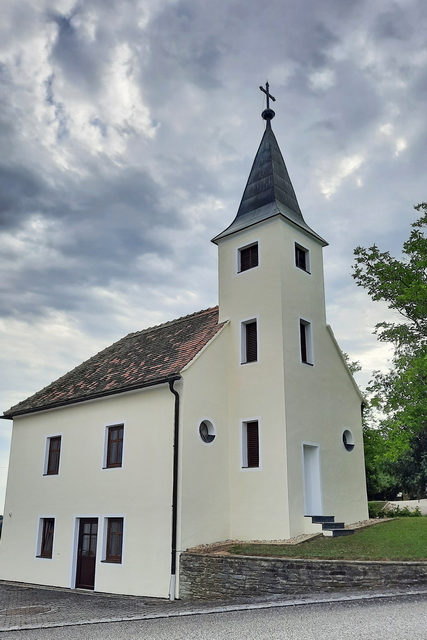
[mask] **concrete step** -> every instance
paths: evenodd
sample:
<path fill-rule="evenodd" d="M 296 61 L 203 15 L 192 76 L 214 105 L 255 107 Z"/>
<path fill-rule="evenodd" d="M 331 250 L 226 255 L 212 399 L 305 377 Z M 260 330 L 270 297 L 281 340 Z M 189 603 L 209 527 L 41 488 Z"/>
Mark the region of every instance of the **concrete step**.
<path fill-rule="evenodd" d="M 325 530 L 329 530 L 344 529 L 345 523 L 343 522 L 326 522 L 322 523 L 322 529 Z"/>
<path fill-rule="evenodd" d="M 328 530 L 323 530 L 323 535 L 327 537 L 341 537 L 351 535 L 355 533 L 356 532 L 352 529 L 332 529 Z"/>
<path fill-rule="evenodd" d="M 312 519 L 312 523 L 318 524 L 329 523 L 333 523 L 335 518 L 335 516 L 322 516 L 316 515 L 318 516 L 305 516 L 307 517 L 311 517 Z"/>
<path fill-rule="evenodd" d="M 337 537 L 350 535 L 354 534 L 354 530 L 350 529 L 345 529 L 345 522 L 335 522 L 335 516 L 323 516 L 317 515 L 315 516 L 306 516 L 307 518 L 311 518 L 312 523 L 311 524 L 312 527 L 320 532 L 325 536 L 330 537 Z"/>

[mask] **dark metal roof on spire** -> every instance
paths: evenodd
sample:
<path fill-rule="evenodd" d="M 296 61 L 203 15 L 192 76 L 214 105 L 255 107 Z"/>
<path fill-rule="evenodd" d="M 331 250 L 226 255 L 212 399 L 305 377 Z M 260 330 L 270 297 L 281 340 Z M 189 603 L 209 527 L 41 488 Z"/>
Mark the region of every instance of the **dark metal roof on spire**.
<path fill-rule="evenodd" d="M 277 215 L 281 215 L 319 240 L 324 245 L 328 244 L 307 225 L 303 217 L 282 155 L 271 127 L 271 121 L 275 113 L 269 106 L 269 99 L 276 100 L 269 92 L 269 86 L 267 81 L 266 88 L 260 87 L 267 97 L 267 108 L 263 111 L 262 116 L 266 121 L 266 128 L 253 164 L 236 217 L 230 226 L 214 238 L 213 242 L 262 221 Z"/>

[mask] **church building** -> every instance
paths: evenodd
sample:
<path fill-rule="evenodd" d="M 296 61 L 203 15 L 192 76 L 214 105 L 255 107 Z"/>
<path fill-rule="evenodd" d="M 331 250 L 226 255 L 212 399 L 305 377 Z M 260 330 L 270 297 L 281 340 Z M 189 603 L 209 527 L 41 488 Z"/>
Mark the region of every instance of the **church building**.
<path fill-rule="evenodd" d="M 104 592 L 179 598 L 179 554 L 190 547 L 225 540 L 282 540 L 323 529 L 329 536 L 350 532 L 342 527 L 367 518 L 361 413 L 363 399 L 326 320 L 322 252 L 327 243 L 305 222 L 271 125 L 274 111 L 268 105 L 262 116 L 267 124 L 236 215 L 231 225 L 212 240 L 218 247 L 219 279 L 219 306 L 127 335 L 27 399 L 6 411 L 3 418 L 14 419 L 2 539 L 0 545 L 0 579 Z"/>

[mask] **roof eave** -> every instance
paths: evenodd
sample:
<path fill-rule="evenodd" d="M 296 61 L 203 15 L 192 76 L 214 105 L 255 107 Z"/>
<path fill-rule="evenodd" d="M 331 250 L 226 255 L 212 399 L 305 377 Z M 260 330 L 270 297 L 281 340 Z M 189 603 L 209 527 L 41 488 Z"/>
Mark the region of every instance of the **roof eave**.
<path fill-rule="evenodd" d="M 180 374 L 174 374 L 163 378 L 123 388 L 98 393 L 49 404 L 37 407 L 33 407 L 19 411 L 13 412 L 9 411 L 5 412 L 0 418 L 3 419 L 12 420 L 16 417 L 50 410 L 84 402 L 103 398 L 109 396 L 116 395 L 151 387 L 169 383 L 171 381 L 177 381 L 181 379 Z"/>
<path fill-rule="evenodd" d="M 285 211 L 283 205 L 279 206 L 277 202 L 266 207 L 263 207 L 246 215 L 244 220 L 242 220 L 243 216 L 240 216 L 240 221 L 237 217 L 230 226 L 211 240 L 214 244 L 218 244 L 218 241 L 224 238 L 262 222 L 277 216 L 280 216 L 293 225 L 309 234 L 313 238 L 320 242 L 323 247 L 328 246 L 328 242 L 310 228 L 303 219 L 301 221 L 297 219 L 298 217 L 293 215 L 289 212 Z"/>

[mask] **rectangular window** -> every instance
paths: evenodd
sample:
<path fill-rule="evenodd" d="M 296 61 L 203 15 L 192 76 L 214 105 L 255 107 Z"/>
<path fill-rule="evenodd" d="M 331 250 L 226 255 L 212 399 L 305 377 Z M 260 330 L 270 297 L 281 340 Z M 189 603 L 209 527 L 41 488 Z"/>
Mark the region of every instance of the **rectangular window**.
<path fill-rule="evenodd" d="M 258 258 L 258 242 L 250 246 L 240 249 L 239 250 L 239 272 L 242 272 L 258 266 L 259 263 Z"/>
<path fill-rule="evenodd" d="M 258 358 L 257 335 L 257 324 L 256 320 L 245 323 L 243 326 L 244 330 L 244 342 L 243 363 L 256 362 Z"/>
<path fill-rule="evenodd" d="M 53 545 L 54 533 L 54 526 L 55 520 L 52 518 L 44 518 L 42 521 L 41 539 L 40 550 L 40 557 L 47 558 L 52 558 Z"/>
<path fill-rule="evenodd" d="M 301 362 L 307 364 L 312 365 L 313 363 L 312 332 L 311 327 L 311 323 L 307 321 L 300 319 L 300 348 Z"/>
<path fill-rule="evenodd" d="M 106 558 L 105 562 L 121 563 L 122 559 L 123 529 L 123 518 L 108 518 L 107 531 Z"/>
<path fill-rule="evenodd" d="M 252 319 L 241 322 L 241 349 L 240 360 L 241 364 L 244 364 L 258 361 L 258 334 L 257 319 Z"/>
<path fill-rule="evenodd" d="M 259 468 L 259 427 L 257 419 L 256 421 L 243 422 L 242 437 L 242 467 L 247 468 Z"/>
<path fill-rule="evenodd" d="M 122 467 L 123 446 L 124 424 L 108 427 L 107 453 L 106 460 L 106 468 Z"/>
<path fill-rule="evenodd" d="M 59 471 L 60 453 L 61 447 L 61 436 L 49 437 L 47 462 L 46 471 L 46 475 L 58 475 Z"/>
<path fill-rule="evenodd" d="M 309 251 L 300 245 L 295 244 L 295 265 L 299 268 L 307 272 L 311 271 L 310 270 L 309 257 Z"/>

